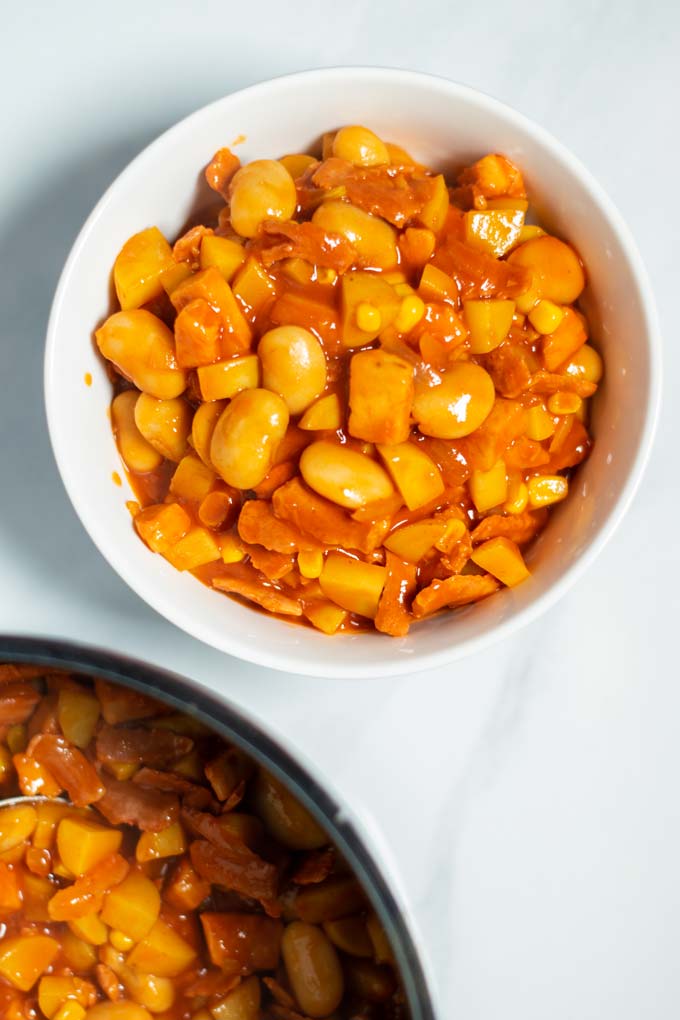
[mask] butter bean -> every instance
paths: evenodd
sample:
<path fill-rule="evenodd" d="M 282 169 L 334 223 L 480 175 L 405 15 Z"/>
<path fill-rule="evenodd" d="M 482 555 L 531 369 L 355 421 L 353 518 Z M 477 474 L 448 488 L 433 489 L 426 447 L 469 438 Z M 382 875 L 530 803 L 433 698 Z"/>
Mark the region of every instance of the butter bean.
<path fill-rule="evenodd" d="M 265 389 L 256 388 L 242 391 L 233 398 L 216 423 L 210 446 L 210 459 L 215 469 L 227 484 L 243 489 L 249 489 L 259 484 L 267 475 L 273 464 L 277 448 L 285 433 L 289 422 L 288 408 L 281 397 Z"/>
<path fill-rule="evenodd" d="M 96 341 L 102 355 L 113 363 L 119 372 L 133 383 L 141 391 L 162 399 L 169 399 L 179 396 L 186 388 L 186 373 L 177 366 L 173 334 L 161 320 L 144 309 L 132 309 L 115 313 L 95 332 Z"/>
<path fill-rule="evenodd" d="M 111 407 L 112 425 L 121 457 L 129 470 L 139 474 L 144 474 L 154 470 L 162 463 L 163 456 L 144 438 L 135 421 L 135 411 L 137 402 L 141 395 L 135 390 L 126 390 L 114 397 Z"/>
<path fill-rule="evenodd" d="M 386 471 L 367 455 L 333 442 L 323 440 L 311 444 L 304 450 L 300 460 L 300 471 L 306 483 L 317 492 L 341 506 L 354 509 L 385 499 L 393 494 L 394 488 Z"/>
<path fill-rule="evenodd" d="M 174 462 L 178 463 L 187 452 L 188 440 L 192 422 L 192 410 L 187 401 L 182 398 L 163 400 L 142 393 L 137 400 L 134 411 L 135 422 L 140 432 L 147 442 L 164 457 Z"/>
<path fill-rule="evenodd" d="M 368 128 L 356 125 L 344 127 L 337 132 L 332 142 L 332 151 L 334 156 L 348 161 L 357 166 L 375 166 L 388 164 L 390 160 L 389 152 L 384 142 Z"/>
<path fill-rule="evenodd" d="M 230 192 L 230 218 L 234 230 L 243 237 L 254 237 L 261 223 L 267 219 L 290 220 L 295 213 L 297 198 L 295 184 L 291 175 L 283 164 L 274 160 L 263 159 L 251 162 L 238 170 L 231 181 Z"/>
<path fill-rule="evenodd" d="M 441 382 L 431 386 L 422 381 L 417 383 L 413 409 L 413 415 L 422 434 L 444 439 L 453 439 L 468 435 L 480 426 L 491 411 L 495 397 L 495 389 L 492 379 L 484 369 L 472 362 L 460 362 L 453 364 L 441 377 Z"/>
<path fill-rule="evenodd" d="M 285 401 L 291 414 L 300 414 L 322 393 L 326 383 L 327 368 L 325 355 L 320 343 L 312 333 L 300 326 L 286 325 L 269 330 L 261 339 L 258 350 L 262 368 L 263 386 L 281 396 Z"/>
<path fill-rule="evenodd" d="M 294 995 L 302 1011 L 311 1018 L 327 1017 L 341 1002 L 344 990 L 343 974 L 338 956 L 331 942 L 318 926 L 296 921 L 287 926 L 283 934 L 281 950 L 287 975 Z"/>
<path fill-rule="evenodd" d="M 256 812 L 275 839 L 291 849 L 306 850 L 316 849 L 323 846 L 329 841 L 323 830 L 295 796 L 274 776 L 260 769 L 254 783 L 254 805 Z"/>
<path fill-rule="evenodd" d="M 338 233 L 347 238 L 355 247 L 361 258 L 362 265 L 382 269 L 392 269 L 398 264 L 397 234 L 393 227 L 385 221 L 341 200 L 324 201 L 313 214 L 313 222 L 327 230 Z"/>

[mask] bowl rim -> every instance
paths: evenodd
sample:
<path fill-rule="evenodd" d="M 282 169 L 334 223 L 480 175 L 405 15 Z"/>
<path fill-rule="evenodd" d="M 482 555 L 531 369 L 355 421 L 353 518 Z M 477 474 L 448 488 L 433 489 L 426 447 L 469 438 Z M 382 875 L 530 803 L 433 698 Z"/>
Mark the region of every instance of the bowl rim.
<path fill-rule="evenodd" d="M 406 914 L 366 842 L 354 823 L 352 811 L 316 780 L 308 768 L 259 722 L 251 718 L 228 699 L 190 678 L 110 650 L 54 638 L 0 634 L 0 662 L 24 663 L 69 670 L 113 681 L 151 696 L 199 719 L 282 779 L 327 831 L 362 882 L 372 904 L 386 929 L 396 955 L 413 1020 L 436 1020 L 431 992 L 432 981 L 428 978 L 410 926 L 405 919 Z"/>
<path fill-rule="evenodd" d="M 111 547 L 96 515 L 79 503 L 75 494 L 75 470 L 69 450 L 61 445 L 57 388 L 52 383 L 58 351 L 57 336 L 61 309 L 70 285 L 73 267 L 105 208 L 111 202 L 120 183 L 133 175 L 176 135 L 246 95 L 275 91 L 281 84 L 335 79 L 340 86 L 349 76 L 359 76 L 371 84 L 387 87 L 396 80 L 422 87 L 433 88 L 475 104 L 481 104 L 545 148 L 578 179 L 592 202 L 601 209 L 630 263 L 646 327 L 640 340 L 646 347 L 649 370 L 645 416 L 632 466 L 617 498 L 598 533 L 545 592 L 486 631 L 439 650 L 411 652 L 386 664 L 362 664 L 360 656 L 350 665 L 353 676 L 363 678 L 420 672 L 450 663 L 490 646 L 528 625 L 557 603 L 588 569 L 621 523 L 638 489 L 650 454 L 660 413 L 662 378 L 661 334 L 657 310 L 648 274 L 630 229 L 607 193 L 581 161 L 547 130 L 517 110 L 479 90 L 439 75 L 395 68 L 356 65 L 305 70 L 270 78 L 222 96 L 178 121 L 151 142 L 113 180 L 95 206 L 76 237 L 59 278 L 48 322 L 44 364 L 44 392 L 49 436 L 60 476 L 76 513 L 97 548 L 122 579 L 140 597 L 175 626 L 221 651 L 260 666 L 306 675 L 335 679 L 347 677 L 348 667 L 318 655 L 313 663 L 298 655 L 294 649 L 270 651 L 265 643 L 248 643 L 226 628 L 219 636 L 198 618 L 187 621 L 184 610 L 174 607 L 161 586 L 147 582 L 127 558 Z"/>

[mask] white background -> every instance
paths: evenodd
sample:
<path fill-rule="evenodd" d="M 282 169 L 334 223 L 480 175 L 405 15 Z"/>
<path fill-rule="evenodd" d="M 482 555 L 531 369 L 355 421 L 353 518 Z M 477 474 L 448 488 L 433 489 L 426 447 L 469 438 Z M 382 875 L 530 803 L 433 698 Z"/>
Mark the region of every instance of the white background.
<path fill-rule="evenodd" d="M 680 609 L 678 340 L 680 8 L 666 0 L 561 0 L 469 3 L 342 0 L 331 4 L 187 2 L 68 2 L 3 4 L 0 76 L 0 630 L 68 637 L 120 649 L 215 685 L 308 759 L 362 818 L 418 921 L 424 952 L 435 974 L 442 1020 L 639 1020 L 673 1020 L 680 1015 L 680 778 L 678 628 Z M 618 204 L 636 236 L 656 290 L 665 338 L 665 405 L 650 469 L 627 519 L 595 566 L 560 605 L 517 637 L 449 669 L 393 680 L 331 682 L 272 673 L 228 659 L 176 631 L 134 596 L 105 564 L 81 528 L 58 480 L 45 431 L 41 382 L 42 343 L 51 298 L 65 254 L 95 200 L 133 155 L 175 120 L 233 89 L 286 71 L 343 63 L 409 67 L 448 76 L 494 94 L 547 127 L 583 159 Z"/>

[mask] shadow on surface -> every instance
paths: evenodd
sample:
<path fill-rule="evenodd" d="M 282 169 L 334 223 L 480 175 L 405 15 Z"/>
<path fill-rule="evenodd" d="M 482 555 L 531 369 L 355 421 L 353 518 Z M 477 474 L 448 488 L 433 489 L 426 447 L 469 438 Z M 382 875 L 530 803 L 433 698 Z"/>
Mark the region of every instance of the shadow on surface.
<path fill-rule="evenodd" d="M 80 598 L 95 598 L 99 602 L 125 604 L 127 589 L 106 564 L 81 527 L 59 479 L 48 436 L 43 400 L 43 358 L 45 334 L 52 299 L 65 258 L 87 214 L 116 175 L 160 130 L 152 126 L 148 132 L 72 158 L 46 178 L 45 188 L 9 213 L 0 240 L 0 307 L 2 311 L 2 370 L 0 386 L 0 545 L 6 542 L 12 559 L 26 560 L 24 570 L 38 584 L 43 577 L 48 587 L 66 594 L 77 587 Z"/>

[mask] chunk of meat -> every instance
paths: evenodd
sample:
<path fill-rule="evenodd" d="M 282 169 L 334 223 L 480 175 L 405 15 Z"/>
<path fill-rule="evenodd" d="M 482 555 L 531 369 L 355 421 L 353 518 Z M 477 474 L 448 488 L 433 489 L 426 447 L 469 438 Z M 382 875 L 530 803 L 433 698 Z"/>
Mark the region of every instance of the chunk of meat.
<path fill-rule="evenodd" d="M 532 377 L 528 361 L 527 349 L 523 345 L 505 342 L 483 358 L 483 366 L 489 373 L 499 394 L 507 398 L 514 398 L 518 396 L 529 388 Z"/>
<path fill-rule="evenodd" d="M 53 734 L 39 734 L 31 739 L 26 752 L 28 756 L 36 759 L 50 774 L 61 788 L 66 790 L 70 799 L 75 806 L 83 807 L 102 799 L 105 788 L 95 768 L 82 752 L 67 741 L 64 737 Z"/>
<path fill-rule="evenodd" d="M 302 609 L 298 601 L 292 598 L 277 587 L 249 564 L 238 563 L 231 565 L 213 578 L 212 585 L 219 590 L 238 595 L 255 603 L 270 612 L 291 616 L 302 616 Z"/>
<path fill-rule="evenodd" d="M 189 737 L 174 733 L 169 730 L 115 727 L 105 725 L 98 731 L 96 743 L 97 760 L 107 763 L 116 763 L 156 765 L 164 765 L 177 760 L 190 752 L 193 747 L 193 740 Z"/>
<path fill-rule="evenodd" d="M 532 540 L 545 525 L 548 511 L 544 510 L 526 511 L 520 514 L 510 515 L 495 514 L 485 518 L 472 532 L 472 541 L 475 545 L 497 537 L 509 538 L 518 545 L 523 545 Z"/>
<path fill-rule="evenodd" d="M 500 583 L 489 574 L 481 575 L 469 575 L 455 575 L 442 580 L 436 579 L 428 587 L 421 590 L 415 598 L 412 607 L 413 615 L 418 619 L 425 617 L 445 607 L 456 608 L 480 600 L 500 589 Z"/>
<path fill-rule="evenodd" d="M 403 561 L 390 551 L 386 551 L 387 579 L 380 599 L 375 621 L 376 629 L 391 636 L 400 637 L 407 635 L 412 618 L 409 611 L 410 603 L 416 588 L 417 566 Z"/>
<path fill-rule="evenodd" d="M 100 703 L 102 716 L 105 722 L 111 725 L 147 718 L 165 713 L 167 707 L 139 692 L 117 683 L 112 683 L 96 678 L 95 683 L 95 692 Z"/>
<path fill-rule="evenodd" d="M 559 391 L 572 392 L 585 399 L 593 395 L 597 389 L 597 384 L 573 375 L 552 373 L 542 370 L 533 373 L 528 389 L 532 392 L 544 395 L 551 395 Z"/>
<path fill-rule="evenodd" d="M 153 789 L 180 794 L 193 793 L 198 790 L 202 789 L 198 784 L 176 773 L 159 770 L 147 767 L 143 767 L 135 773 L 132 781 L 138 785 Z"/>
<path fill-rule="evenodd" d="M 531 283 L 531 276 L 528 270 L 521 266 L 498 260 L 488 254 L 471 248 L 454 237 L 448 236 L 432 260 L 433 264 L 455 279 L 462 299 L 487 297 L 506 298 L 515 298 L 528 290 Z"/>
<path fill-rule="evenodd" d="M 275 515 L 270 502 L 262 500 L 248 500 L 244 504 L 239 517 L 238 526 L 239 536 L 247 543 L 260 545 L 272 551 L 284 554 L 296 554 L 301 551 L 308 552 L 316 551 L 319 547 L 318 543 L 305 535 L 295 527 Z"/>
<path fill-rule="evenodd" d="M 211 188 L 227 200 L 229 196 L 229 185 L 232 178 L 241 165 L 240 160 L 229 148 L 225 147 L 217 151 L 205 171 L 205 179 Z"/>
<path fill-rule="evenodd" d="M 129 863 L 120 854 L 114 854 L 99 863 L 85 875 L 77 879 L 70 885 L 56 893 L 48 902 L 48 912 L 51 919 L 57 921 L 67 921 L 84 917 L 101 910 L 104 895 L 124 880 L 129 870 Z"/>
<path fill-rule="evenodd" d="M 317 266 L 330 268 L 341 274 L 357 262 L 359 256 L 351 242 L 341 235 L 327 230 L 311 222 L 299 223 L 292 221 L 267 220 L 262 227 L 267 245 L 261 249 L 260 256 L 264 265 L 269 266 L 278 261 L 292 257 L 297 257 Z"/>
<path fill-rule="evenodd" d="M 482 424 L 470 435 L 458 441 L 459 447 L 472 470 L 488 471 L 503 455 L 509 444 L 525 432 L 528 421 L 527 412 L 523 405 L 515 401 L 497 398 L 489 414 Z"/>
<path fill-rule="evenodd" d="M 179 801 L 176 793 L 163 791 L 156 788 L 148 788 L 129 780 L 121 781 L 112 778 L 106 780 L 106 792 L 97 805 L 97 810 L 113 825 L 127 824 L 136 826 L 143 831 L 160 832 L 178 819 L 179 812 Z"/>
<path fill-rule="evenodd" d="M 260 970 L 271 971 L 276 970 L 279 961 L 281 939 L 284 927 L 280 921 L 252 914 L 204 912 L 200 918 L 211 961 L 216 966 L 226 970 L 235 960 L 244 975 Z"/>
<path fill-rule="evenodd" d="M 271 581 L 277 581 L 290 572 L 294 565 L 294 556 L 269 550 L 259 545 L 248 545 L 245 549 L 253 566 L 260 571 Z"/>
<path fill-rule="evenodd" d="M 0 726 L 8 726 L 25 723 L 33 713 L 41 697 L 37 690 L 29 682 L 14 682 L 0 687 Z"/>
<path fill-rule="evenodd" d="M 325 546 L 339 546 L 367 553 L 374 551 L 382 542 L 390 527 L 390 516 L 374 521 L 355 521 L 339 507 L 308 489 L 297 477 L 275 491 L 272 498 L 273 511 L 276 517 L 291 524 L 314 538 L 318 544 Z"/>

